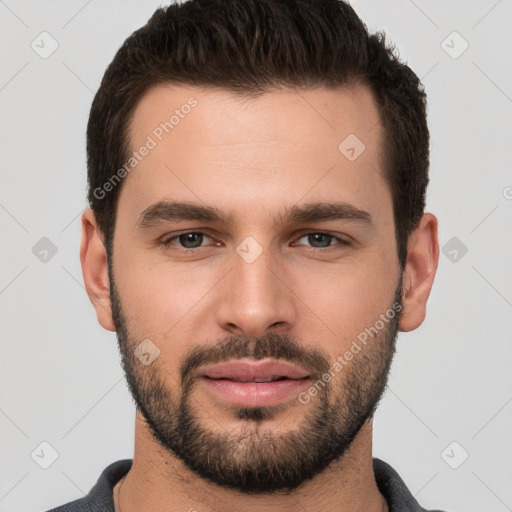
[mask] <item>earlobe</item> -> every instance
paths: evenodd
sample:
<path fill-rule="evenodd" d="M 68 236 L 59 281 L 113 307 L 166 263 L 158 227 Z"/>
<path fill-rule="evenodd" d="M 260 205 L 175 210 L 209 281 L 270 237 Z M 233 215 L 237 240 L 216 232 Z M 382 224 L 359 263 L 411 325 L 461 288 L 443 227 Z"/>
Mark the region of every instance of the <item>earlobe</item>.
<path fill-rule="evenodd" d="M 439 256 L 438 233 L 438 222 L 435 216 L 426 212 L 421 219 L 418 226 L 409 237 L 407 261 L 404 271 L 403 292 L 402 298 L 403 308 L 399 329 L 404 332 L 412 331 L 420 326 L 424 320 L 426 313 L 426 305 L 433 283 L 437 269 Z"/>
<path fill-rule="evenodd" d="M 100 229 L 96 221 L 94 213 L 91 209 L 86 209 L 81 218 L 82 231 L 81 238 L 80 257 L 84 281 L 87 293 L 96 311 L 99 323 L 106 329 L 110 331 L 115 331 L 112 315 L 110 299 L 110 285 L 109 281 L 106 249 L 103 242 L 103 237 Z"/>

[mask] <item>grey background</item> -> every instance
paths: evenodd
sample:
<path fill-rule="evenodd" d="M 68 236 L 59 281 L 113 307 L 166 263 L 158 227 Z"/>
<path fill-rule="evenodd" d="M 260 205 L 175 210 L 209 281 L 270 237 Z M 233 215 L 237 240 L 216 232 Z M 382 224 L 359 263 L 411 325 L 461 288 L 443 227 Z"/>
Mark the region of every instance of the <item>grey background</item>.
<path fill-rule="evenodd" d="M 107 0 L 37 2 L 0 0 L 0 173 L 0 219 L 2 231 L 0 289 L 2 340 L 0 359 L 0 511 L 40 511 L 86 495 L 108 463 L 133 456 L 134 409 L 119 362 L 115 335 L 101 329 L 85 292 L 79 262 L 80 214 L 86 206 L 85 128 L 91 101 L 106 67 L 125 38 L 146 21 L 160 2 Z M 427 87 L 432 145 L 431 181 L 427 210 L 436 214 L 440 222 L 440 245 L 445 248 L 429 303 L 427 319 L 417 331 L 400 335 L 388 390 L 375 419 L 374 454 L 392 464 L 423 506 L 457 512 L 512 510 L 512 402 L 511 349 L 512 285 L 511 258 L 512 164 L 512 1 L 357 0 L 351 3 L 372 30 L 383 28 Z M 39 35 L 46 30 L 59 44 L 55 52 L 44 60 L 30 45 L 34 42 L 48 51 L 52 42 Z M 59 456 L 47 470 L 39 466 L 50 461 L 51 449 L 40 443 L 48 442 Z M 47 246 L 50 239 L 58 252 L 41 253 Z M 465 451 L 470 455 L 461 465 Z"/>

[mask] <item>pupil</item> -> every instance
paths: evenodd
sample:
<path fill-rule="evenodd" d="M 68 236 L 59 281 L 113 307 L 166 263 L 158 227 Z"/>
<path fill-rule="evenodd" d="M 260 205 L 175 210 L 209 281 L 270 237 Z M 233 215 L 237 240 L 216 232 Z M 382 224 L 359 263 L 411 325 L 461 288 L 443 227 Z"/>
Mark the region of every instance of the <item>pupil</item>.
<path fill-rule="evenodd" d="M 180 241 L 186 248 L 190 248 L 199 247 L 201 244 L 201 239 L 202 235 L 198 233 L 188 233 L 180 236 Z M 194 243 L 194 238 L 196 238 L 196 242 L 198 242 L 199 243 Z M 188 245 L 188 242 L 191 242 L 191 245 Z"/>
<path fill-rule="evenodd" d="M 312 234 L 308 236 L 310 237 L 309 241 L 314 247 L 316 242 L 320 241 L 320 247 L 328 247 L 331 236 L 332 235 L 318 234 Z M 325 243 L 322 244 L 322 239 L 323 238 Z"/>

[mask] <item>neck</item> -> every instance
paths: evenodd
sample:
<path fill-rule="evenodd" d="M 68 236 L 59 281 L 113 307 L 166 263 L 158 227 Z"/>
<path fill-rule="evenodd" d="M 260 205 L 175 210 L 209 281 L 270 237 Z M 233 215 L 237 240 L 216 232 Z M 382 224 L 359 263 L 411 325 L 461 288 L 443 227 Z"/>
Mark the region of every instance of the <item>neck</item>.
<path fill-rule="evenodd" d="M 236 491 L 222 488 L 200 478 L 173 455 L 164 450 L 154 439 L 143 419 L 137 410 L 135 436 L 135 450 L 132 467 L 124 479 L 117 484 L 114 490 L 115 512 L 135 512 L 145 510 L 157 512 L 176 512 L 185 510 L 205 512 L 247 512 L 257 510 L 268 512 L 295 512 L 298 505 L 309 512 L 382 512 L 387 510 L 386 503 L 376 484 L 372 464 L 372 422 L 367 421 L 354 440 L 350 448 L 342 458 L 331 465 L 323 472 L 293 491 L 266 495 L 249 495 Z"/>

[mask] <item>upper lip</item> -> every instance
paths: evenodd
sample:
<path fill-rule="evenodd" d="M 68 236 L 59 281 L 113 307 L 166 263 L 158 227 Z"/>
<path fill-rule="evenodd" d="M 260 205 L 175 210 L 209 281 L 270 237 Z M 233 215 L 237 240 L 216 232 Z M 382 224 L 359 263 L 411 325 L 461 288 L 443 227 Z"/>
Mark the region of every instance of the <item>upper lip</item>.
<path fill-rule="evenodd" d="M 215 379 L 224 379 L 246 381 L 268 380 L 275 379 L 282 377 L 292 379 L 301 379 L 309 376 L 309 373 L 289 363 L 282 362 L 275 360 L 262 360 L 256 361 L 255 360 L 234 360 L 206 367 L 201 371 L 201 375 Z"/>

